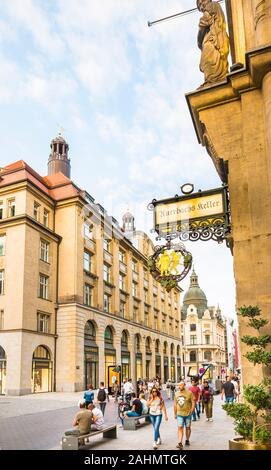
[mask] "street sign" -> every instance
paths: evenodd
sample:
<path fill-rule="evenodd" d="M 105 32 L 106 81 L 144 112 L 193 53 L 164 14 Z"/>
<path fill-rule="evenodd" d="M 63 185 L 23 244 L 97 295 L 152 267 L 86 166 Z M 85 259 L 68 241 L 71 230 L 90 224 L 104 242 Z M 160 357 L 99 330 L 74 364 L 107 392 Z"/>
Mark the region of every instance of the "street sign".
<path fill-rule="evenodd" d="M 227 187 L 223 187 L 195 193 L 157 201 L 153 200 L 149 207 L 154 213 L 154 230 L 160 238 L 172 239 L 178 237 L 183 241 L 194 241 L 201 240 L 206 241 L 212 239 L 218 242 L 223 242 L 230 230 Z"/>

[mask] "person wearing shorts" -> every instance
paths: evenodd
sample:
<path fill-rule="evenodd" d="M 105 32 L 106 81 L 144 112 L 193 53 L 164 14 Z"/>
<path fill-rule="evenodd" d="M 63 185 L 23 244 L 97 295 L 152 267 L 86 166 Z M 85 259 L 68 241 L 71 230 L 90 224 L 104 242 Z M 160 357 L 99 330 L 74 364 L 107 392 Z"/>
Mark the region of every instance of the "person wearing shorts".
<path fill-rule="evenodd" d="M 175 394 L 174 399 L 174 416 L 177 420 L 178 432 L 178 441 L 177 448 L 181 450 L 183 447 L 182 440 L 183 442 L 183 431 L 185 427 L 186 432 L 186 436 L 185 445 L 188 446 L 190 445 L 191 428 L 191 417 L 195 410 L 195 398 L 194 394 L 190 391 L 186 389 L 185 382 L 181 381 L 178 386 L 178 390 Z"/>

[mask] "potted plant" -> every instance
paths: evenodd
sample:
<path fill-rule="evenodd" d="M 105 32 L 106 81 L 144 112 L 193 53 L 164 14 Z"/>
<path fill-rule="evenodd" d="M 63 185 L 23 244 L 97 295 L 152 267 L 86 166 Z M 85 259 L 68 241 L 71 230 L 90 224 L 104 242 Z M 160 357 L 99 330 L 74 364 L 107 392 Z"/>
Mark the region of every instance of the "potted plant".
<path fill-rule="evenodd" d="M 257 385 L 244 385 L 244 403 L 223 404 L 223 409 L 226 410 L 227 414 L 234 419 L 235 431 L 240 437 L 235 438 L 230 441 L 229 446 L 230 450 L 271 450 L 271 380 L 270 376 L 271 358 L 271 351 L 266 350 L 268 345 L 271 344 L 271 334 L 260 335 L 261 328 L 265 327 L 269 322 L 261 316 L 261 309 L 257 306 L 245 306 L 238 309 L 238 315 L 248 319 L 248 326 L 257 331 L 255 336 L 246 335 L 241 338 L 241 341 L 253 349 L 244 355 L 248 361 L 255 365 L 262 365 L 264 372 L 264 377 L 262 382 Z"/>

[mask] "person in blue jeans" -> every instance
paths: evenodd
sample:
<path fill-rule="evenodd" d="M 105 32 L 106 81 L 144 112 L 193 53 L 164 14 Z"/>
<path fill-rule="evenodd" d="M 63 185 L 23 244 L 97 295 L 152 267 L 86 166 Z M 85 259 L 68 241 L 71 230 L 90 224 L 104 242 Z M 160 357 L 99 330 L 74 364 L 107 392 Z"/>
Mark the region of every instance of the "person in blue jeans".
<path fill-rule="evenodd" d="M 235 389 L 234 385 L 231 381 L 231 376 L 227 376 L 227 380 L 226 382 L 222 384 L 221 397 L 222 401 L 224 398 L 225 395 L 225 399 L 226 403 L 233 403 L 235 398 Z"/>
<path fill-rule="evenodd" d="M 84 393 L 85 406 L 87 410 L 88 409 L 88 405 L 92 404 L 94 400 L 94 390 L 92 384 L 89 384 L 88 387 L 88 391 L 87 389 Z"/>
<path fill-rule="evenodd" d="M 136 394 L 134 393 L 132 393 L 132 408 L 130 411 L 126 411 L 123 418 L 121 416 L 120 418 L 123 425 L 123 419 L 127 418 L 132 417 L 138 417 L 142 415 L 143 406 L 140 400 L 141 399 L 136 398 Z"/>
<path fill-rule="evenodd" d="M 161 443 L 160 431 L 160 427 L 162 419 L 162 415 L 164 412 L 165 420 L 168 421 L 168 418 L 165 404 L 159 389 L 155 387 L 153 387 L 150 392 L 150 395 L 147 404 L 149 408 L 150 419 L 153 426 L 154 432 L 154 439 L 153 448 L 156 450 Z"/>

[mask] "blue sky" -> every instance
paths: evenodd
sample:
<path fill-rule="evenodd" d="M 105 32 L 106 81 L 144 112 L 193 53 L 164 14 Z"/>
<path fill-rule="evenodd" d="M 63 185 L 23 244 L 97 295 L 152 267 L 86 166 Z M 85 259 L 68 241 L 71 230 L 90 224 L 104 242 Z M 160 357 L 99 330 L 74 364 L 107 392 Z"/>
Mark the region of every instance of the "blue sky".
<path fill-rule="evenodd" d="M 64 135 L 69 143 L 73 180 L 84 188 L 114 216 L 119 220 L 128 206 L 135 216 L 137 228 L 149 232 L 152 224 L 151 214 L 145 208 L 154 197 L 158 199 L 175 195 L 184 182 L 194 182 L 196 190 L 220 186 L 220 181 L 205 149 L 198 144 L 185 99 L 185 93 L 198 87 L 204 81 L 199 69 L 200 52 L 197 48 L 197 27 L 200 16 L 198 12 L 151 28 L 147 28 L 147 21 L 195 7 L 195 0 L 0 0 L 0 72 L 1 166 L 22 158 L 42 175 L 46 175 L 50 141 L 57 133 L 60 125 L 65 129 Z M 192 250 L 201 286 L 205 291 L 211 306 L 219 303 L 227 315 L 234 316 L 235 292 L 231 253 L 226 247 L 209 242 L 186 245 Z M 181 286 L 187 288 L 188 279 Z"/>

